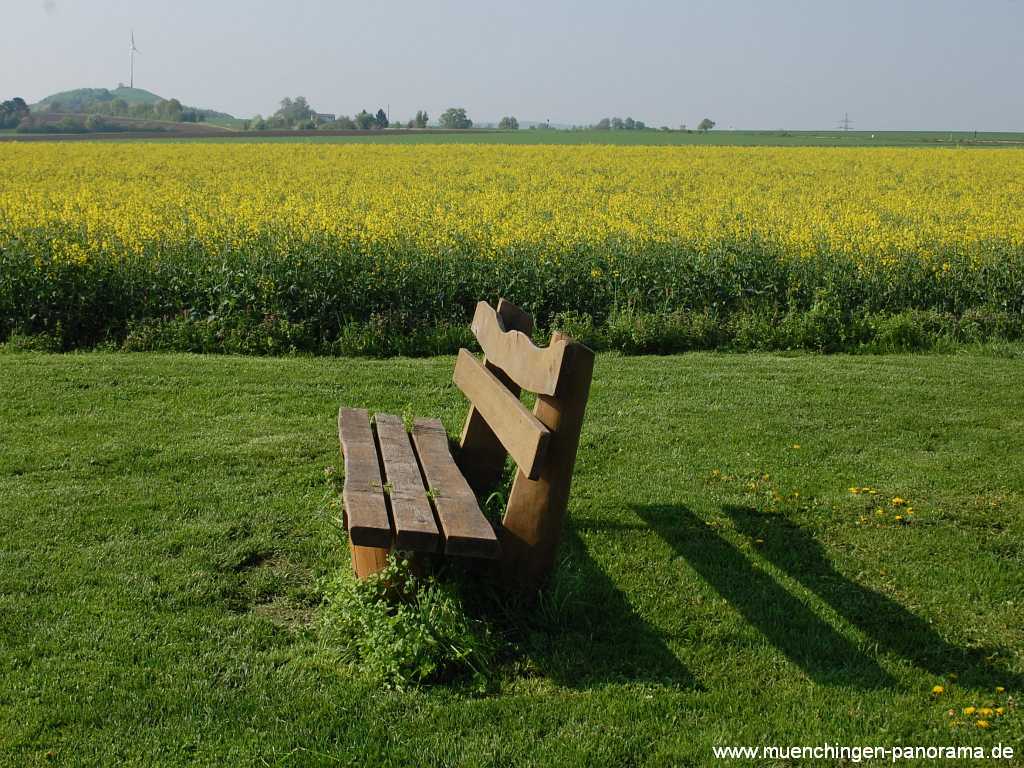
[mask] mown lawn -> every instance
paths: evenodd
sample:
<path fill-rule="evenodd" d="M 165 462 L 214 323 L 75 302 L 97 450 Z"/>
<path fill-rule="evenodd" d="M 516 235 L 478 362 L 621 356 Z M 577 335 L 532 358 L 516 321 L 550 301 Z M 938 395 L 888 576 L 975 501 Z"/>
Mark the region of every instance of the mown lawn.
<path fill-rule="evenodd" d="M 334 416 L 340 403 L 441 417 L 456 434 L 466 406 L 450 383 L 452 358 L 417 360 L 268 359 L 142 354 L 0 354 L 0 765 L 701 765 L 713 763 L 712 745 L 870 745 L 1011 744 L 1024 752 L 1024 717 L 1015 704 L 1024 686 L 1024 395 L 1020 353 L 925 356 L 846 357 L 696 354 L 659 358 L 600 356 L 578 466 L 557 601 L 548 601 L 552 625 L 525 636 L 518 654 L 496 671 L 495 691 L 482 696 L 459 684 L 397 692 L 383 690 L 341 663 L 321 639 L 317 618 L 322 580 L 349 564 L 325 467 L 339 465 Z M 980 729 L 963 707 L 1004 707 Z"/>

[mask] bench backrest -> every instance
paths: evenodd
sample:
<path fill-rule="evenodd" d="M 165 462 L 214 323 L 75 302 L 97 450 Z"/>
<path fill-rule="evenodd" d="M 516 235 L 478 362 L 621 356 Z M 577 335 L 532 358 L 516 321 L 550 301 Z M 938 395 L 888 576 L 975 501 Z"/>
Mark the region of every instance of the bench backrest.
<path fill-rule="evenodd" d="M 485 355 L 483 363 L 467 350 L 460 350 L 453 379 L 472 404 L 462 435 L 458 464 L 476 492 L 483 494 L 499 482 L 507 453 L 519 467 L 500 531 L 506 576 L 519 586 L 534 587 L 545 579 L 553 565 L 564 524 L 572 476 L 595 359 L 592 350 L 556 331 L 548 347 L 536 347 L 531 340 L 533 318 L 503 298 L 495 310 L 486 302 L 478 303 L 471 327 Z M 532 414 L 520 400 L 521 388 L 538 395 Z"/>

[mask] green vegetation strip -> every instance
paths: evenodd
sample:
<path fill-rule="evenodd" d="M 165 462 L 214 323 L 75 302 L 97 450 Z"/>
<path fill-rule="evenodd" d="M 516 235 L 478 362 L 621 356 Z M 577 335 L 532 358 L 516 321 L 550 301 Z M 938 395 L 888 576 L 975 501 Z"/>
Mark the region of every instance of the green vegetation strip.
<path fill-rule="evenodd" d="M 564 560 L 537 613 L 486 619 L 505 644 L 483 694 L 472 681 L 394 690 L 383 686 L 325 631 L 322 590 L 346 577 L 348 561 L 334 488 L 324 469 L 339 466 L 334 417 L 339 404 L 440 417 L 453 433 L 466 409 L 450 382 L 452 359 L 374 361 L 102 354 L 2 354 L 0 365 L 0 765 L 710 765 L 715 744 L 1024 744 L 1024 719 L 1015 704 L 1024 686 L 1024 498 L 1021 348 L 956 355 L 849 357 L 698 354 L 660 358 L 600 356 L 574 486 Z"/>
<path fill-rule="evenodd" d="M 1024 133 L 999 132 L 897 131 L 764 131 L 722 130 L 703 132 L 692 130 L 592 130 L 519 129 L 514 131 L 498 130 L 477 130 L 448 132 L 382 131 L 369 135 L 326 135 L 313 129 L 294 136 L 274 137 L 260 131 L 247 131 L 231 137 L 197 139 L 193 141 L 215 141 L 365 143 L 445 143 L 641 145 L 778 146 L 877 147 L 919 146 L 924 147 L 1003 147 L 1024 146 Z"/>

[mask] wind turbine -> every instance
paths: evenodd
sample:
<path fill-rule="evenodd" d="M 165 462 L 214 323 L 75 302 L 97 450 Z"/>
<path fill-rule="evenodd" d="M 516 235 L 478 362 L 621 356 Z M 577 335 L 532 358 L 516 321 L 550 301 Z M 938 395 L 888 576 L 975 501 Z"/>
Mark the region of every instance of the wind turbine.
<path fill-rule="evenodd" d="M 130 87 L 134 89 L 134 55 L 139 52 L 135 45 L 134 36 L 134 32 L 132 29 L 130 40 Z"/>

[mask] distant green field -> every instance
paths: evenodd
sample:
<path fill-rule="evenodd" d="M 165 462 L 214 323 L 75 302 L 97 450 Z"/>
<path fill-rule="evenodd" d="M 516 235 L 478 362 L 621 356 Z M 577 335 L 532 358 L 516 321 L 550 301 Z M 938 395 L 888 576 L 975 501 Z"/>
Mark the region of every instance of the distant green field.
<path fill-rule="evenodd" d="M 378 135 L 328 136 L 310 132 L 308 136 L 268 137 L 255 132 L 242 137 L 223 139 L 233 141 L 279 142 L 415 143 L 589 144 L 654 145 L 811 146 L 885 146 L 984 146 L 989 147 L 1024 146 L 1024 133 L 920 131 L 916 132 L 818 131 L 712 131 L 707 133 L 675 131 L 525 130 L 456 133 L 400 133 L 385 131 Z M 201 139 L 217 141 L 222 139 Z"/>

